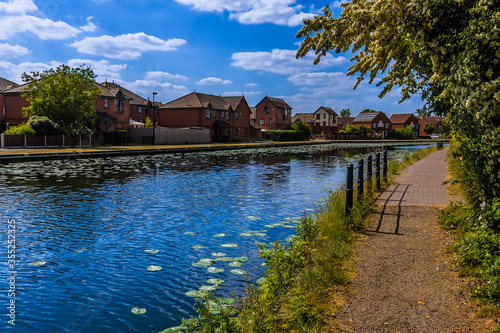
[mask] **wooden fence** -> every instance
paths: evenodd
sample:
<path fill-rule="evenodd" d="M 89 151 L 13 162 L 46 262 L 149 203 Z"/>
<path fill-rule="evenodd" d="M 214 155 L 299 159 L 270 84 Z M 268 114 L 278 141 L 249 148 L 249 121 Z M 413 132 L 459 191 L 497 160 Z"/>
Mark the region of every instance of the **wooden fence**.
<path fill-rule="evenodd" d="M 178 129 L 174 128 L 129 128 L 128 137 L 127 141 L 130 143 L 143 144 L 154 144 L 158 145 L 167 144 L 201 144 L 210 143 L 210 129 L 202 128 L 194 127 L 196 128 L 182 128 Z"/>
<path fill-rule="evenodd" d="M 0 148 L 11 147 L 67 147 L 76 146 L 80 147 L 89 146 L 92 144 L 92 138 L 88 135 L 72 136 L 58 135 L 30 136 L 10 135 L 0 134 Z"/>

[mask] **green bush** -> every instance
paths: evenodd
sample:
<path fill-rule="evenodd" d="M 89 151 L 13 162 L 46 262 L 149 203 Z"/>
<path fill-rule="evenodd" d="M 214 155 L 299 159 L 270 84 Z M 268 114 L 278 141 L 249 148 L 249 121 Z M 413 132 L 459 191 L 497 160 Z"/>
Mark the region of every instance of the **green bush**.
<path fill-rule="evenodd" d="M 389 138 L 402 140 L 406 140 L 415 139 L 414 129 L 410 126 L 408 126 L 403 129 L 399 129 L 393 130 L 389 133 Z"/>
<path fill-rule="evenodd" d="M 280 131 L 276 130 L 267 130 L 266 134 L 269 140 L 276 141 L 302 141 L 306 139 L 308 137 L 303 131 L 287 130 Z"/>
<path fill-rule="evenodd" d="M 34 130 L 37 135 L 53 135 L 60 134 L 59 126 L 48 118 L 49 117 L 43 116 L 31 116 L 28 122 L 28 125 Z"/>
<path fill-rule="evenodd" d="M 18 135 L 22 136 L 27 135 L 36 135 L 35 130 L 32 129 L 29 124 L 22 123 L 21 125 L 8 127 L 10 128 L 3 132 L 3 134 L 10 135 Z"/>

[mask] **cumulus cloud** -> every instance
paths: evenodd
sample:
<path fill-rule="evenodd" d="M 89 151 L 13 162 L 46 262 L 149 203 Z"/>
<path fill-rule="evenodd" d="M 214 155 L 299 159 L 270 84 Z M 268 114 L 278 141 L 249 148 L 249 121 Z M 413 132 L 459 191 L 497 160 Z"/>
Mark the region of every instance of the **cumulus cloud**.
<path fill-rule="evenodd" d="M 179 3 L 189 6 L 195 10 L 209 12 L 229 12 L 229 17 L 238 21 L 243 24 L 254 24 L 269 23 L 288 26 L 296 26 L 300 24 L 304 18 L 312 18 L 315 13 L 305 13 L 301 11 L 304 6 L 294 5 L 297 0 L 205 0 L 173 0 Z"/>
<path fill-rule="evenodd" d="M 248 96 L 257 95 L 261 95 L 264 94 L 260 91 L 229 91 L 223 93 L 223 96 Z"/>
<path fill-rule="evenodd" d="M 5 77 L 5 78 L 18 83 L 21 83 L 21 75 L 26 72 L 26 73 L 37 72 L 51 69 L 61 65 L 61 63 L 54 61 L 47 63 L 35 62 L 37 63 L 31 62 L 25 62 L 18 64 L 14 64 L 10 62 L 4 61 L 0 61 L 0 72 L 5 73 L 1 75 Z"/>
<path fill-rule="evenodd" d="M 9 58 L 16 57 L 28 54 L 29 52 L 30 51 L 26 48 L 18 45 L 12 45 L 5 43 L 0 43 L 0 58 Z"/>
<path fill-rule="evenodd" d="M 222 84 L 227 85 L 225 84 L 230 84 L 233 82 L 229 80 L 224 80 L 220 78 L 212 77 L 208 77 L 203 79 L 202 79 L 195 84 L 200 85 L 209 85 Z"/>
<path fill-rule="evenodd" d="M 38 11 L 38 8 L 34 3 L 32 0 L 9 0 L 6 2 L 0 2 L 0 12 L 9 13 L 24 14 L 28 12 Z"/>
<path fill-rule="evenodd" d="M 80 52 L 88 54 L 104 56 L 109 58 L 126 60 L 137 59 L 141 57 L 143 52 L 150 51 L 158 51 L 167 52 L 176 50 L 187 42 L 183 39 L 175 39 L 163 40 L 157 37 L 152 36 L 142 33 L 127 34 L 116 36 L 105 35 L 98 37 L 87 37 L 82 40 L 69 44 Z"/>
<path fill-rule="evenodd" d="M 120 82 L 121 85 L 139 95 L 145 98 L 151 96 L 152 91 L 158 92 L 158 96 L 155 98 L 155 101 L 161 101 L 164 103 L 172 100 L 177 98 L 190 92 L 185 86 L 181 85 L 175 85 L 168 82 L 162 82 L 155 80 L 147 79 L 142 80 L 137 80 L 133 82 Z"/>
<path fill-rule="evenodd" d="M 106 60 L 100 60 L 78 59 L 72 59 L 68 61 L 67 65 L 71 67 L 77 67 L 84 64 L 91 67 L 94 72 L 98 77 L 98 82 L 101 78 L 103 80 L 107 79 L 112 81 L 112 79 L 117 80 L 121 78 L 121 72 L 127 68 L 127 64 L 111 64 Z"/>
<path fill-rule="evenodd" d="M 156 80 L 160 80 L 167 79 L 167 80 L 172 79 L 184 80 L 188 80 L 188 77 L 182 75 L 176 74 L 171 74 L 167 72 L 157 71 L 150 71 L 146 72 L 146 79 Z"/>
<path fill-rule="evenodd" d="M 233 53 L 231 66 L 238 67 L 248 70 L 254 70 L 278 74 L 289 75 L 297 73 L 313 71 L 319 69 L 343 64 L 349 62 L 346 58 L 341 56 L 336 58 L 329 54 L 323 58 L 318 65 L 313 65 L 314 55 L 310 53 L 303 58 L 297 59 L 295 58 L 296 51 L 292 50 L 278 49 L 274 49 L 270 52 L 243 52 Z"/>
<path fill-rule="evenodd" d="M 80 27 L 80 29 L 86 32 L 92 32 L 96 30 L 97 28 L 97 26 L 92 22 L 91 22 L 94 17 L 92 16 L 91 16 L 87 18 L 87 25 L 83 26 Z"/>

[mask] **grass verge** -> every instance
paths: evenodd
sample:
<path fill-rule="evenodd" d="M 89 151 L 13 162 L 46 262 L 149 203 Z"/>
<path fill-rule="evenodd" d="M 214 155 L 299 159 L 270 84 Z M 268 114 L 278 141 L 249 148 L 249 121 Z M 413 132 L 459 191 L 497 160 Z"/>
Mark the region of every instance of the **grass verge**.
<path fill-rule="evenodd" d="M 369 215 L 374 202 L 373 196 L 368 196 L 362 205 L 355 206 L 350 217 L 345 219 L 345 187 L 334 191 L 330 191 L 324 201 L 313 214 L 303 217 L 300 224 L 296 229 L 297 236 L 287 245 L 275 242 L 271 248 L 260 247 L 260 256 L 265 259 L 265 277 L 260 284 L 247 283 L 246 295 L 237 301 L 235 306 L 226 305 L 215 293 L 197 301 L 198 317 L 183 321 L 183 325 L 175 329 L 196 332 L 319 332 L 324 322 L 325 315 L 332 312 L 330 301 L 337 287 L 345 285 L 349 282 L 349 272 L 347 265 L 352 253 L 351 244 L 366 228 Z M 407 166 L 437 149 L 433 147 L 420 150 L 400 162 L 390 162 L 388 169 L 389 178 Z"/>

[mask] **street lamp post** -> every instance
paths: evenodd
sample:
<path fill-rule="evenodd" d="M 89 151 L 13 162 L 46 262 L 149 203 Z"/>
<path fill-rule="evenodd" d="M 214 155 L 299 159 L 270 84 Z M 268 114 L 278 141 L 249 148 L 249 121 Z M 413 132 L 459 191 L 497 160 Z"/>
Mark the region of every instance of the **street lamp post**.
<path fill-rule="evenodd" d="M 155 136 L 156 118 L 156 112 L 155 99 L 155 95 L 157 95 L 157 92 L 152 92 L 153 98 L 153 131 L 153 145 L 155 145 Z"/>

